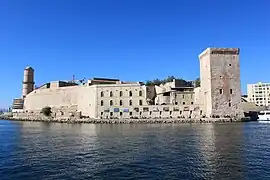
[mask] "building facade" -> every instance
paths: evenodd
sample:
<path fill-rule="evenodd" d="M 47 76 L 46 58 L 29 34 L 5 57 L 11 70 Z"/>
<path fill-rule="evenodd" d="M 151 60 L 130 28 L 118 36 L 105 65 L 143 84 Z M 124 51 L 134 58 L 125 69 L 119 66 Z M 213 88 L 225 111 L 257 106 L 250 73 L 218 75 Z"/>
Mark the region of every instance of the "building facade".
<path fill-rule="evenodd" d="M 265 83 L 259 82 L 256 84 L 248 84 L 247 87 L 247 92 L 248 98 L 247 98 L 249 102 L 252 102 L 259 106 L 269 106 L 270 104 L 270 83 Z"/>
<path fill-rule="evenodd" d="M 239 52 L 239 48 L 208 48 L 199 56 L 200 62 L 200 71 L 201 87 L 181 87 L 181 83 L 176 80 L 157 86 L 147 86 L 141 82 L 123 82 L 118 79 L 98 78 L 94 78 L 85 82 L 76 83 L 74 82 L 58 81 L 47 83 L 33 90 L 26 95 L 23 100 L 23 110 L 29 112 L 38 112 L 47 105 L 53 109 L 55 116 L 59 115 L 67 117 L 71 115 L 78 114 L 85 117 L 96 118 L 178 118 L 194 118 L 220 116 L 241 117 L 241 112 L 240 104 L 241 100 L 240 81 Z M 32 77 L 29 81 L 33 82 Z"/>

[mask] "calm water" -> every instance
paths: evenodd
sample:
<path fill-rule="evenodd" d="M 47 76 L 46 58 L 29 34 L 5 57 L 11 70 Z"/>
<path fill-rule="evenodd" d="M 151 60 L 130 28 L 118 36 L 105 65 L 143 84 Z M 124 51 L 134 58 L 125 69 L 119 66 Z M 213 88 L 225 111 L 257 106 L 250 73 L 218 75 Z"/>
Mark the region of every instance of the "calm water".
<path fill-rule="evenodd" d="M 153 125 L 139 124 L 117 125 L 95 125 L 85 124 L 79 125 L 50 123 L 24 122 L 0 121 L 0 180 L 44 179 L 48 180 L 61 179 L 137 179 L 236 179 L 270 179 L 270 124 L 249 123 L 241 124 L 221 124 L 217 125 L 207 124 L 202 125 L 198 124 Z"/>

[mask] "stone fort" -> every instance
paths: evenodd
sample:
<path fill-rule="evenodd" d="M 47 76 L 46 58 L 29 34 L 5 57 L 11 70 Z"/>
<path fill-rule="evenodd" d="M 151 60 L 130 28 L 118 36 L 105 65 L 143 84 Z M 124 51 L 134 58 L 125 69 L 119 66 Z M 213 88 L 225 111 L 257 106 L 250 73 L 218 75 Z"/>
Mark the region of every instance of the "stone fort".
<path fill-rule="evenodd" d="M 212 117 L 232 117 L 239 118 L 243 117 L 243 111 L 240 106 L 241 100 L 240 73 L 239 56 L 240 48 L 208 48 L 199 55 L 200 67 L 200 87 L 182 87 L 177 80 L 156 86 L 147 86 L 141 82 L 124 82 L 118 79 L 99 78 L 95 78 L 84 81 L 55 81 L 46 83 L 34 89 L 34 69 L 30 67 L 25 68 L 24 73 L 22 98 L 16 98 L 13 102 L 13 112 L 20 113 L 40 113 L 41 109 L 48 106 L 52 108 L 52 116 L 61 118 L 73 116 L 105 119 L 103 118 L 189 118 Z"/>

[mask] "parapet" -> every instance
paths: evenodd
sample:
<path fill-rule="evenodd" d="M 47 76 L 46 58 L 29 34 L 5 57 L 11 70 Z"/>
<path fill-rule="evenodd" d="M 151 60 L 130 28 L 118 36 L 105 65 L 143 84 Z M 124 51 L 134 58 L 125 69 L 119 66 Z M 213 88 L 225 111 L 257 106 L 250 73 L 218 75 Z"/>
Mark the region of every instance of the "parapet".
<path fill-rule="evenodd" d="M 240 51 L 240 48 L 208 48 L 202 52 L 199 56 L 199 60 L 200 59 L 205 55 L 210 54 L 216 54 L 231 55 L 239 55 Z"/>

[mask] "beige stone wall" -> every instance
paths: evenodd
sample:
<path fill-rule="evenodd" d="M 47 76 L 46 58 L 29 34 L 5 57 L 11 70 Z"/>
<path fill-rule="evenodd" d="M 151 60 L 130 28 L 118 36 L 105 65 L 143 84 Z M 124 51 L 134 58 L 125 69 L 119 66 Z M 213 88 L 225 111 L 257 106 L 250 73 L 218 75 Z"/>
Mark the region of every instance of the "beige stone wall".
<path fill-rule="evenodd" d="M 80 111 L 82 115 L 83 116 L 96 117 L 97 115 L 97 103 L 98 105 L 97 98 L 97 88 L 94 84 L 93 86 L 85 86 L 81 88 L 80 89 L 78 93 L 78 111 Z"/>
<path fill-rule="evenodd" d="M 204 101 L 202 100 L 204 100 L 203 96 L 204 97 L 202 92 L 202 88 L 200 87 L 198 87 L 194 89 L 194 104 L 203 105 L 204 105 Z"/>
<path fill-rule="evenodd" d="M 200 97 L 204 100 L 202 100 L 204 103 L 204 111 L 205 111 L 207 116 L 209 117 L 212 113 L 212 108 L 211 85 L 211 79 L 210 60 L 210 50 L 209 48 L 207 49 L 199 55 L 200 63 L 200 74 L 201 88 L 201 92 L 202 96 Z"/>
<path fill-rule="evenodd" d="M 241 97 L 240 74 L 239 55 L 223 55 L 215 54 L 211 56 L 211 63 L 212 85 L 212 98 L 213 114 L 224 115 L 230 115 L 234 116 L 238 114 L 241 114 L 240 109 Z M 220 94 L 220 90 L 223 92 Z"/>
<path fill-rule="evenodd" d="M 148 106 L 128 107 L 117 107 L 119 108 L 119 112 L 115 112 L 113 108 L 108 108 L 110 109 L 100 107 L 99 111 L 104 112 L 97 117 L 101 118 L 128 118 L 132 117 L 141 118 L 189 118 L 200 118 L 205 114 L 202 109 L 202 106 L 196 105 L 187 105 L 183 106 L 183 105 L 178 106 L 174 105 L 154 105 L 152 106 Z"/>
<path fill-rule="evenodd" d="M 24 110 L 41 110 L 44 106 L 49 106 L 53 108 L 68 107 L 75 105 L 77 105 L 78 97 L 78 91 L 80 88 L 79 86 L 76 86 L 72 87 L 66 87 L 50 89 L 37 89 L 33 91 L 29 94 L 26 97 L 24 101 Z"/>
<path fill-rule="evenodd" d="M 194 103 L 195 99 L 194 92 L 192 91 L 186 91 L 182 92 L 178 92 L 177 91 L 176 96 L 174 95 L 171 96 L 174 97 L 174 96 L 176 97 L 175 102 L 177 102 L 178 105 L 191 105 L 196 103 Z M 173 92 L 172 94 L 174 94 Z"/>
<path fill-rule="evenodd" d="M 98 115 L 99 117 L 103 111 L 104 114 L 104 110 L 111 111 L 115 108 L 126 108 L 130 109 L 132 107 L 137 107 L 147 105 L 146 98 L 146 89 L 145 87 L 138 84 L 118 84 L 116 85 L 97 85 L 97 109 Z M 100 94 L 103 93 L 103 96 Z M 112 102 L 112 105 L 109 103 Z M 130 93 L 131 91 L 131 95 L 130 97 Z"/>

